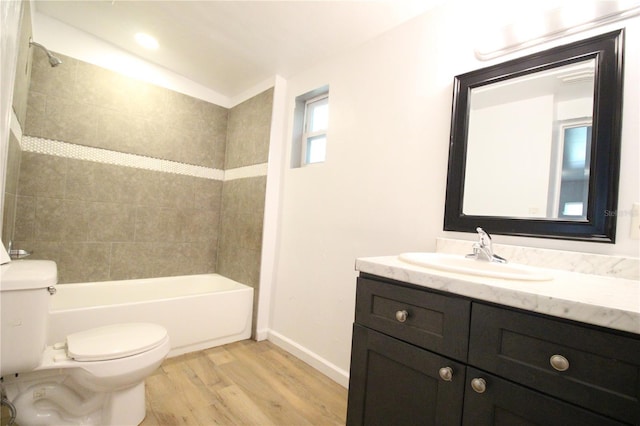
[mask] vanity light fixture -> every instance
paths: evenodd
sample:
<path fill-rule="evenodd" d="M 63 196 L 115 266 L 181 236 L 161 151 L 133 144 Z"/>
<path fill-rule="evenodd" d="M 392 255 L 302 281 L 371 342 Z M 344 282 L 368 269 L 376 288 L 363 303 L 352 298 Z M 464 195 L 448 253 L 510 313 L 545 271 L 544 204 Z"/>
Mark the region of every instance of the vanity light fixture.
<path fill-rule="evenodd" d="M 480 38 L 475 50 L 476 57 L 481 60 L 488 60 L 559 38 L 625 19 L 640 14 L 640 0 L 588 0 L 584 1 L 567 3 L 560 7 L 537 14 L 531 14 L 502 28 L 488 29 Z"/>
<path fill-rule="evenodd" d="M 154 37 L 150 35 L 145 33 L 140 32 L 136 33 L 134 37 L 138 44 L 147 49 L 154 50 L 159 47 L 159 43 Z"/>

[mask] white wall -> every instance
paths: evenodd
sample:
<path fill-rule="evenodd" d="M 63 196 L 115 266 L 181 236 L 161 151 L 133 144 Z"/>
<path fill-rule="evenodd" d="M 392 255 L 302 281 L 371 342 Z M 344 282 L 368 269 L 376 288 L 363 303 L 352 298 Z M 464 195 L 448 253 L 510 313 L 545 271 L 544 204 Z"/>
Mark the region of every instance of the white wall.
<path fill-rule="evenodd" d="M 549 186 L 549 178 L 554 116 L 554 98 L 551 94 L 489 106 L 485 108 L 474 109 L 469 122 L 467 161 L 465 172 L 465 180 L 463 213 L 469 215 L 490 216 L 494 215 L 512 217 L 546 217 Z"/>
<path fill-rule="evenodd" d="M 347 384 L 355 294 L 354 259 L 363 256 L 392 255 L 408 251 L 434 250 L 436 237 L 475 239 L 475 235 L 442 231 L 453 79 L 455 75 L 533 52 L 535 48 L 483 63 L 474 58 L 474 14 L 458 10 L 448 3 L 352 51 L 312 67 L 287 81 L 288 124 L 285 144 L 289 156 L 294 97 L 326 84 L 330 85 L 330 109 L 327 162 L 309 167 L 290 169 L 288 158 L 283 161 L 281 213 L 275 282 L 273 290 L 269 338 L 292 351 L 343 384 Z M 640 43 L 639 18 L 628 21 L 623 142 L 620 199 L 621 210 L 630 209 L 632 202 L 640 199 L 637 163 L 639 155 L 638 102 Z M 629 218 L 619 217 L 618 244 L 613 245 L 495 236 L 498 243 L 639 256 L 638 242 L 629 239 Z M 592 35 L 583 33 L 578 36 L 541 46 L 537 50 Z"/>

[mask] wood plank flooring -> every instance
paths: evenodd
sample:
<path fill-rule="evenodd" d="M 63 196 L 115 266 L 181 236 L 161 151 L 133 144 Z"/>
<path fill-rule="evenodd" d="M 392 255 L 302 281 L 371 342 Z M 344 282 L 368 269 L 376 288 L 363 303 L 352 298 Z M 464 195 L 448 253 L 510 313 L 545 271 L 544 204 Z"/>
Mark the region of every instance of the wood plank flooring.
<path fill-rule="evenodd" d="M 345 425 L 347 390 L 297 358 L 267 341 L 258 342 L 247 340 L 188 354 L 166 360 L 158 370 L 146 380 L 147 415 L 141 426 L 198 425 L 293 425 Z"/>

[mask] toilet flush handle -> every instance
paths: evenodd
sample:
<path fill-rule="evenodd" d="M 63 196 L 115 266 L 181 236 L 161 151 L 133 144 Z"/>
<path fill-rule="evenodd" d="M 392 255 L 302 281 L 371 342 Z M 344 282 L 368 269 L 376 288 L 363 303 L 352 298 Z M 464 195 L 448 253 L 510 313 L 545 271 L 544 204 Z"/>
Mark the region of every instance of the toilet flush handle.
<path fill-rule="evenodd" d="M 57 291 L 55 287 L 53 286 L 49 286 L 48 288 L 47 286 L 47 291 L 52 295 L 56 294 Z"/>

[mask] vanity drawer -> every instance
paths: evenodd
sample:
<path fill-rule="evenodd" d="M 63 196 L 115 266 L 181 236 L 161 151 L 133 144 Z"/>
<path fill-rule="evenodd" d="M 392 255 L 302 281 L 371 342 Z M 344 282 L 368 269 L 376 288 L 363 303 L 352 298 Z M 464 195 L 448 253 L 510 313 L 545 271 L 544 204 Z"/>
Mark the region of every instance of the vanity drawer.
<path fill-rule="evenodd" d="M 413 289 L 391 283 L 359 277 L 357 286 L 355 319 L 357 323 L 418 346 L 466 362 L 468 344 L 470 309 L 470 302 L 464 299 L 445 296 L 420 289 Z"/>
<path fill-rule="evenodd" d="M 532 426 L 536 425 L 553 426 L 624 426 L 625 424 L 569 403 L 516 384 L 472 367 L 468 367 L 464 403 L 463 426 Z M 483 384 L 477 385 L 476 380 L 481 380 Z"/>
<path fill-rule="evenodd" d="M 469 349 L 469 364 L 567 401 L 631 424 L 640 424 L 640 339 L 593 329 L 531 314 L 498 308 L 473 302 Z"/>

